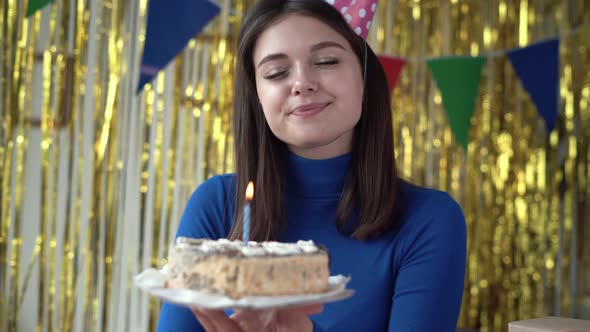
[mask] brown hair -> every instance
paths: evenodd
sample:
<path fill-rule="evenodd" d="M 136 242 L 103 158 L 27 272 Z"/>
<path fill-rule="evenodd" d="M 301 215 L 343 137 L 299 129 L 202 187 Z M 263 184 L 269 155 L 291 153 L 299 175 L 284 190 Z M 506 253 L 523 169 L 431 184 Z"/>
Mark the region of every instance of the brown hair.
<path fill-rule="evenodd" d="M 238 42 L 234 97 L 234 116 L 233 120 L 237 171 L 236 216 L 229 238 L 238 240 L 242 235 L 242 211 L 245 201 L 244 195 L 248 181 L 254 181 L 255 193 L 251 208 L 250 240 L 278 240 L 286 222 L 283 201 L 282 162 L 287 146 L 274 135 L 266 122 L 257 94 L 253 58 L 253 51 L 258 37 L 278 19 L 291 14 L 306 15 L 320 20 L 342 35 L 350 43 L 363 69 L 365 52 L 367 59 L 362 113 L 354 131 L 350 164 L 337 213 L 337 227 L 344 233 L 348 217 L 356 207 L 359 213 L 358 222 L 354 225 L 351 236 L 360 240 L 376 237 L 395 227 L 397 213 L 400 209 L 399 190 L 400 183 L 395 166 L 391 109 L 386 77 L 377 57 L 361 37 L 355 34 L 338 11 L 324 0 L 262 0 L 252 7 L 244 18 L 239 35 Z"/>

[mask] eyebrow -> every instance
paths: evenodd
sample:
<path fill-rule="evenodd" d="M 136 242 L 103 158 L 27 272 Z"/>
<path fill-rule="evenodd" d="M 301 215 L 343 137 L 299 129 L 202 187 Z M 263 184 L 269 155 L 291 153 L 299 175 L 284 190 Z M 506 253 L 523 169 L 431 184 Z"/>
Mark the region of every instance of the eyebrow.
<path fill-rule="evenodd" d="M 310 47 L 310 52 L 316 52 L 322 49 L 332 47 L 341 48 L 339 49 L 345 50 L 345 48 L 341 45 L 335 42 L 329 41 L 326 41 L 318 43 Z M 276 53 L 274 54 L 270 54 L 264 57 L 260 61 L 258 64 L 258 68 L 263 64 L 270 61 L 276 60 L 283 59 L 287 58 L 287 55 L 283 53 Z"/>

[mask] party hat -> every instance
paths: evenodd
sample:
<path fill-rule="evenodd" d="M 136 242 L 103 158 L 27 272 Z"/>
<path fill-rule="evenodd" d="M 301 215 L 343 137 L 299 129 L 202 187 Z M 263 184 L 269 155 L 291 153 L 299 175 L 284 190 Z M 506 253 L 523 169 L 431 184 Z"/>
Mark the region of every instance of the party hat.
<path fill-rule="evenodd" d="M 370 29 L 372 20 L 376 10 L 378 0 L 325 0 L 340 11 L 350 26 L 358 35 L 365 39 L 367 36 Z"/>

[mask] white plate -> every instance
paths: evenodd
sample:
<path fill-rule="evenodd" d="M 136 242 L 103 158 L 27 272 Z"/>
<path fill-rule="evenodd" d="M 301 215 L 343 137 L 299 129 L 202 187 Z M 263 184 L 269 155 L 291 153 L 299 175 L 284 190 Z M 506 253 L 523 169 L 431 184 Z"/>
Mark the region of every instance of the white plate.
<path fill-rule="evenodd" d="M 325 293 L 287 296 L 256 296 L 233 299 L 226 296 L 186 289 L 174 289 L 163 287 L 167 278 L 166 273 L 161 270 L 150 268 L 137 275 L 134 279 L 136 286 L 163 301 L 183 306 L 210 309 L 251 309 L 280 308 L 321 303 L 326 303 L 338 301 L 348 298 L 354 294 L 354 290 L 346 289 L 346 284 L 350 281 L 350 277 L 345 277 L 341 275 L 331 276 L 329 279 L 329 289 Z"/>

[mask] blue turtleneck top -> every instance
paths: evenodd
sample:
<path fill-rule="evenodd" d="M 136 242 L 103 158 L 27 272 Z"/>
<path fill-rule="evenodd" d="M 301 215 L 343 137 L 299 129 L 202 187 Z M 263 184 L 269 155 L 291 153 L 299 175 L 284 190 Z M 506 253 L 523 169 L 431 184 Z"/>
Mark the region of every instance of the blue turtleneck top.
<path fill-rule="evenodd" d="M 365 241 L 354 240 L 336 229 L 336 212 L 350 158 L 349 154 L 325 160 L 309 160 L 290 153 L 285 164 L 285 194 L 284 201 L 287 217 L 286 229 L 280 241 L 312 240 L 327 247 L 331 258 L 331 273 L 352 276 L 348 286 L 356 291 L 353 297 L 338 302 L 325 304 L 323 312 L 312 317 L 315 331 L 387 331 L 404 332 L 455 331 L 461 304 L 466 258 L 466 227 L 461 208 L 448 194 L 435 190 L 417 187 L 406 183 L 402 186 L 403 211 L 396 227 L 378 238 Z M 235 175 L 220 175 L 211 178 L 200 185 L 190 198 L 181 220 L 177 236 L 218 239 L 228 236 L 234 217 Z M 161 308 L 158 331 L 203 331 L 191 310 L 166 303 Z"/>

